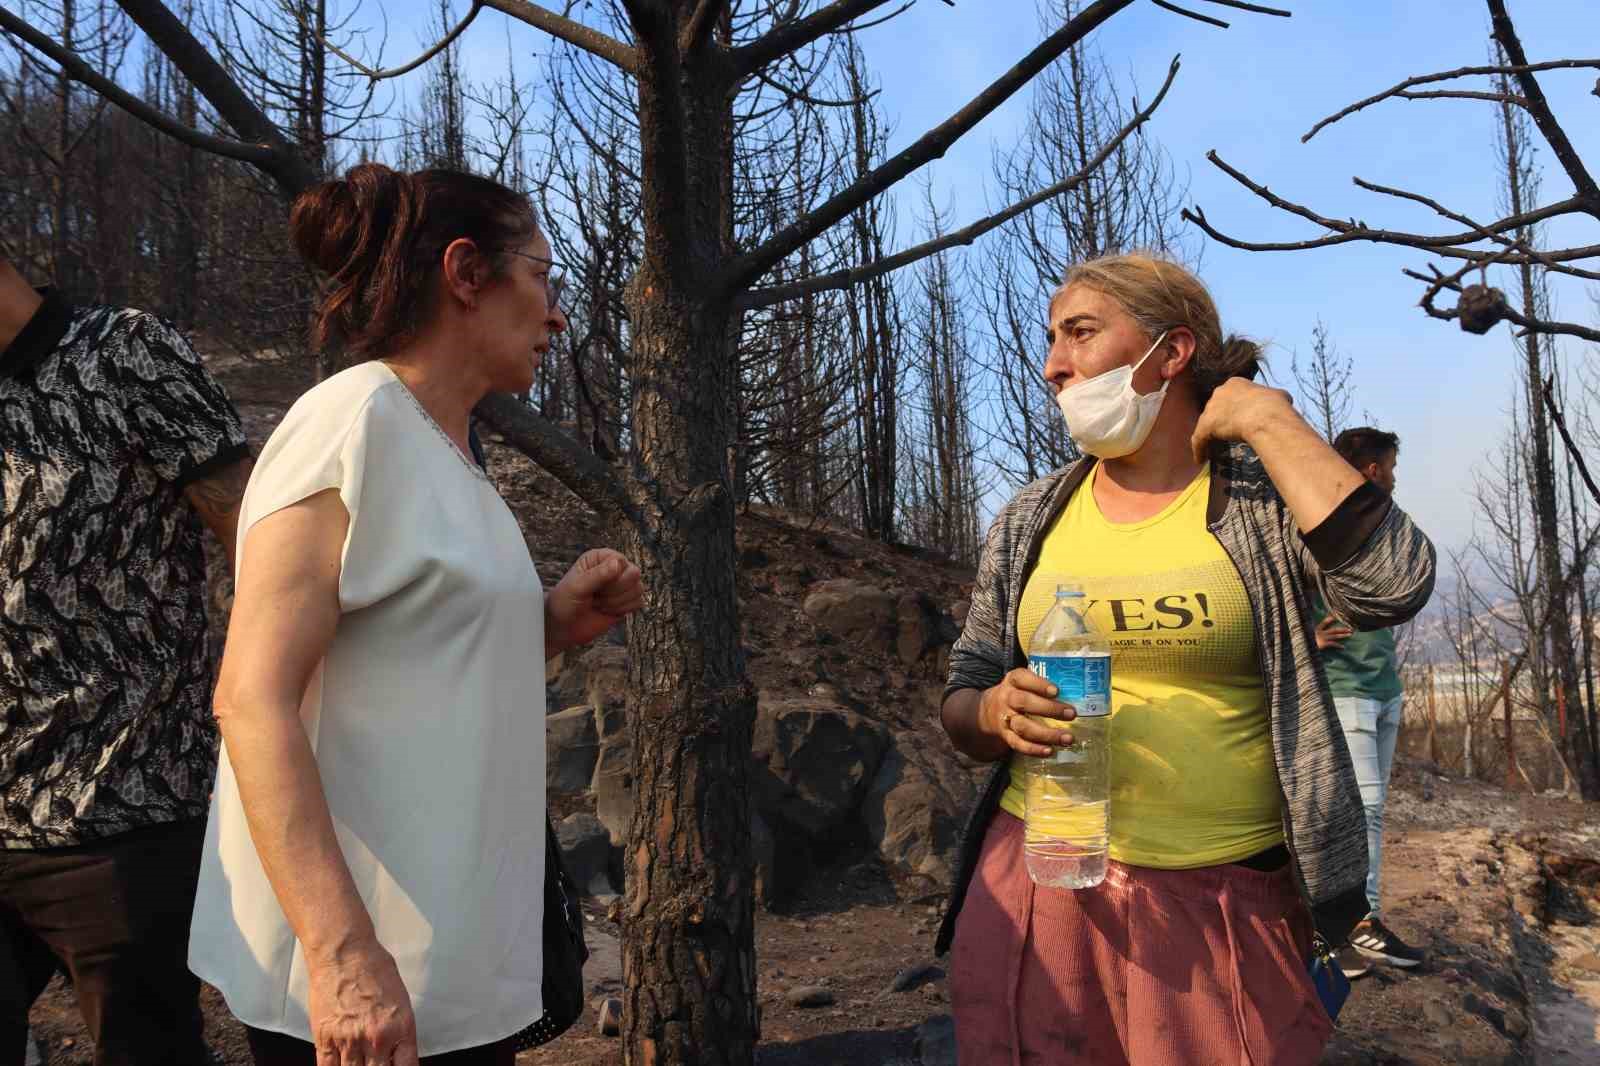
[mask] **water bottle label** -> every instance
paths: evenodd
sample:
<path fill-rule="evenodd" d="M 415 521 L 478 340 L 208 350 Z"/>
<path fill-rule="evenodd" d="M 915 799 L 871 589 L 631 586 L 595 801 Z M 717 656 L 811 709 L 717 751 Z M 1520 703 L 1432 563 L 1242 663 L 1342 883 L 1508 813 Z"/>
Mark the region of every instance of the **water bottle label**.
<path fill-rule="evenodd" d="M 1095 655 L 1072 655 L 1036 654 L 1029 658 L 1029 669 L 1057 686 L 1058 700 L 1072 705 L 1079 718 L 1102 717 L 1111 713 L 1110 658 L 1109 654 Z"/>

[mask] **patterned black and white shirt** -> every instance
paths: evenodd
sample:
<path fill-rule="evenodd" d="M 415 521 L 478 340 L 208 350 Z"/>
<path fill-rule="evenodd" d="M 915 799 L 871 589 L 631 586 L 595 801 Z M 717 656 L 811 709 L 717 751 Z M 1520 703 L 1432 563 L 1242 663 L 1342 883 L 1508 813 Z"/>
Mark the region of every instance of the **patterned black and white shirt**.
<path fill-rule="evenodd" d="M 205 816 L 218 741 L 211 715 L 204 565 L 200 521 L 181 493 L 186 485 L 247 457 L 245 437 L 237 412 L 181 334 L 149 313 L 104 307 L 75 309 L 52 294 L 0 357 L 0 848 L 25 849 L 81 844 L 158 823 Z"/>

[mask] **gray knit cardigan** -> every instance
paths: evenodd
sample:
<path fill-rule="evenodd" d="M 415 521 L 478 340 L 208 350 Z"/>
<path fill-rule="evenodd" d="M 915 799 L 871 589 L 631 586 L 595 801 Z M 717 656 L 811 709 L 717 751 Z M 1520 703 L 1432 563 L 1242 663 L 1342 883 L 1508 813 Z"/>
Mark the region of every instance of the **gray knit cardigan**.
<path fill-rule="evenodd" d="M 1368 909 L 1364 891 L 1368 863 L 1364 807 L 1313 635 L 1307 592 L 1315 589 L 1332 610 L 1362 630 L 1404 623 L 1424 607 L 1434 586 L 1436 554 L 1430 541 L 1384 491 L 1368 482 L 1356 489 L 1315 529 L 1302 534 L 1255 453 L 1244 444 L 1214 446 L 1207 522 L 1244 582 L 1253 613 L 1289 850 L 1317 928 L 1331 944 L 1341 944 Z M 1026 660 L 1016 630 L 1017 605 L 1047 530 L 1092 468 L 1094 459 L 1085 459 L 1025 486 L 1000 513 L 986 536 L 965 628 L 952 650 L 945 698 L 958 689 L 988 689 Z M 1008 759 L 996 765 L 965 829 L 952 890 L 935 949 L 946 952 L 987 830 L 1006 784 Z"/>

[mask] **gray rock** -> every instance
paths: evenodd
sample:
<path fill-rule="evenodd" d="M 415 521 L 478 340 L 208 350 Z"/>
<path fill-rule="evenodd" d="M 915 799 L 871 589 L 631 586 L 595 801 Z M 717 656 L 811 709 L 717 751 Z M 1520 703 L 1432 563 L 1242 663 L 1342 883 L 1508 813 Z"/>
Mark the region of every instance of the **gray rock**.
<path fill-rule="evenodd" d="M 629 691 L 628 656 L 625 648 L 610 644 L 598 644 L 590 649 L 583 657 L 584 679 L 584 692 L 587 702 L 599 712 L 624 704 Z"/>
<path fill-rule="evenodd" d="M 622 967 L 620 939 L 615 933 L 603 926 L 591 923 L 585 925 L 585 938 L 589 956 L 584 966 L 584 977 L 586 985 L 591 993 L 604 996 L 619 994 L 622 990 Z"/>
<path fill-rule="evenodd" d="M 907 992 L 925 984 L 943 979 L 946 974 L 940 967 L 931 963 L 926 963 L 907 968 L 896 974 L 890 986 L 890 991 L 898 993 Z"/>
<path fill-rule="evenodd" d="M 47 1048 L 42 1039 L 30 1029 L 27 1034 L 24 1066 L 46 1066 L 49 1057 Z"/>
<path fill-rule="evenodd" d="M 895 640 L 896 602 L 893 595 L 876 586 L 852 579 L 833 579 L 816 585 L 803 602 L 802 610 L 821 630 L 843 641 L 876 649 L 887 648 Z"/>
<path fill-rule="evenodd" d="M 937 1015 L 917 1027 L 915 1041 L 916 1050 L 921 1066 L 957 1066 L 954 1018 L 948 1015 Z"/>
<path fill-rule="evenodd" d="M 598 755 L 598 741 L 594 711 L 588 704 L 581 704 L 547 716 L 547 749 L 546 760 L 547 790 L 560 793 L 575 793 L 585 791 L 590 785 Z"/>
<path fill-rule="evenodd" d="M 959 635 L 959 629 L 930 596 L 922 592 L 907 592 L 900 597 L 896 605 L 896 651 L 901 661 L 909 667 L 922 660 L 929 651 L 952 644 Z"/>
<path fill-rule="evenodd" d="M 633 781 L 631 771 L 631 747 L 626 743 L 609 742 L 600 745 L 590 787 L 596 799 L 596 815 L 609 832 L 611 843 L 619 848 L 626 840 L 633 812 Z"/>
<path fill-rule="evenodd" d="M 595 1002 L 598 1035 L 605 1037 L 615 1037 L 620 1035 L 622 1019 L 622 1004 L 619 998 L 609 997 Z"/>
<path fill-rule="evenodd" d="M 802 986 L 790 990 L 785 996 L 786 1001 L 792 1006 L 799 1008 L 815 1008 L 833 1005 L 836 1001 L 834 994 L 829 990 L 820 986 Z"/>
<path fill-rule="evenodd" d="M 876 722 L 836 704 L 801 698 L 763 698 L 759 702 L 752 743 L 752 796 L 756 807 L 775 829 L 782 822 L 815 837 L 825 833 L 853 814 L 872 782 L 889 741 L 888 731 Z"/>
<path fill-rule="evenodd" d="M 963 822 L 977 794 L 971 775 L 947 748 L 916 744 L 914 737 L 909 744 L 890 747 L 861 803 L 860 815 L 881 857 L 903 872 L 926 878 L 938 885 L 948 884 L 952 876 Z"/>
<path fill-rule="evenodd" d="M 568 816 L 557 825 L 557 835 L 568 870 L 581 893 L 590 896 L 613 893 L 614 889 L 609 872 L 611 865 L 611 843 L 606 829 L 595 815 L 585 812 L 579 812 Z"/>

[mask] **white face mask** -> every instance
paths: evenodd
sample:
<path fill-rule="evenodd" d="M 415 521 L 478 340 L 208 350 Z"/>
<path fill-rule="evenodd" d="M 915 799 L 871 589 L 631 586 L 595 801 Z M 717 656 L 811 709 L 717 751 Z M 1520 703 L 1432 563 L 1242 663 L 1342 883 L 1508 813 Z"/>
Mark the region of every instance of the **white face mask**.
<path fill-rule="evenodd" d="M 1170 382 L 1164 380 L 1159 389 L 1147 395 L 1138 395 L 1131 384 L 1134 374 L 1160 345 L 1167 334 L 1165 330 L 1136 363 L 1115 368 L 1082 382 L 1063 389 L 1056 396 L 1057 404 L 1066 420 L 1070 434 L 1082 452 L 1104 459 L 1112 459 L 1128 455 L 1140 448 L 1147 438 L 1159 413 Z"/>

